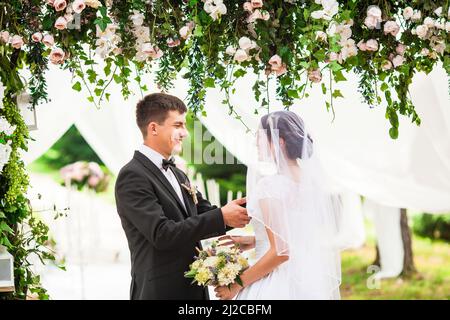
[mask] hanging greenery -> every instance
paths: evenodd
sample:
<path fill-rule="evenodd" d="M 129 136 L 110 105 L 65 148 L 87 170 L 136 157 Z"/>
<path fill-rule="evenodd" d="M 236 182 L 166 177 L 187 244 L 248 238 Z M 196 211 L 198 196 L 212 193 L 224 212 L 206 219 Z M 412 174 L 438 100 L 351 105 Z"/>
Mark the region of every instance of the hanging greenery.
<path fill-rule="evenodd" d="M 399 134 L 399 116 L 406 116 L 419 126 L 420 120 L 407 91 L 415 73 L 421 71 L 430 72 L 440 60 L 450 75 L 449 18 L 450 14 L 448 1 L 417 0 L 407 1 L 374 0 L 370 1 L 302 0 L 101 0 L 0 0 L 0 77 L 4 87 L 3 106 L 0 110 L 0 162 L 2 171 L 0 177 L 0 243 L 6 244 L 16 260 L 17 297 L 25 298 L 27 288 L 38 288 L 38 280 L 30 278 L 26 258 L 29 253 L 21 241 L 20 225 L 28 222 L 36 232 L 33 239 L 45 238 L 45 229 L 35 225 L 25 196 L 28 180 L 18 151 L 27 147 L 28 132 L 17 109 L 16 97 L 25 89 L 32 95 L 32 106 L 47 100 L 45 73 L 50 62 L 74 74 L 73 90 L 88 92 L 90 102 L 97 106 L 109 100 L 108 87 L 113 81 L 121 86 L 121 93 L 126 98 L 131 94 L 130 83 L 137 82 L 142 93 L 148 89 L 140 83 L 146 73 L 154 73 L 159 88 L 164 91 L 172 87 L 177 73 L 189 80 L 188 106 L 196 114 L 202 113 L 207 88 L 218 87 L 225 92 L 224 105 L 228 107 L 230 115 L 240 120 L 229 99 L 231 93 L 239 89 L 234 86 L 236 80 L 251 72 L 258 76 L 252 88 L 260 106 L 253 111 L 267 110 L 270 104 L 268 92 L 269 82 L 277 84 L 277 97 L 287 109 L 298 99 L 308 97 L 311 86 L 320 86 L 327 99 L 325 107 L 334 114 L 333 103 L 344 95 L 333 84 L 346 80 L 345 72 L 353 71 L 360 76 L 359 89 L 362 99 L 371 106 L 380 104 L 386 108 L 386 117 L 391 125 L 389 133 L 394 140 Z M 24 68 L 31 73 L 26 85 L 19 73 Z"/>

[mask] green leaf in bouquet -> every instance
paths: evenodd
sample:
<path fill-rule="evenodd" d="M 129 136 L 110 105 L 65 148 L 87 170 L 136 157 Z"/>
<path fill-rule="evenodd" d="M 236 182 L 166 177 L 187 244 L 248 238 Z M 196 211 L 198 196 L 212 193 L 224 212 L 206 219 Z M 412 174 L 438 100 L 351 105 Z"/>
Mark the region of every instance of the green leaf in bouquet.
<path fill-rule="evenodd" d="M 197 272 L 195 271 L 197 270 L 192 269 L 192 270 L 187 271 L 189 272 L 185 272 L 184 277 L 189 278 L 194 278 Z"/>
<path fill-rule="evenodd" d="M 239 275 L 236 277 L 236 283 L 237 283 L 242 287 L 243 287 L 243 283 L 242 280 Z"/>

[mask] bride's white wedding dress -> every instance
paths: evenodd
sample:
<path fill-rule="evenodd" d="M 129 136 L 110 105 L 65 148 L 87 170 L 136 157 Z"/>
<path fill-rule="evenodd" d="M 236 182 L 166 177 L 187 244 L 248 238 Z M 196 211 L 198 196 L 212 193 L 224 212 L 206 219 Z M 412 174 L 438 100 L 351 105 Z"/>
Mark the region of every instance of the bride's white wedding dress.
<path fill-rule="evenodd" d="M 281 299 L 283 300 L 290 299 L 289 294 L 289 287 L 288 266 L 289 260 L 279 266 L 265 277 L 257 281 L 240 291 L 236 299 L 239 300 L 272 300 Z M 270 249 L 270 243 L 268 238 L 266 229 L 264 224 L 258 220 L 252 219 L 250 223 L 253 227 L 255 236 L 255 248 L 256 262 Z"/>
<path fill-rule="evenodd" d="M 332 192 L 320 166 L 320 162 L 313 148 L 313 140 L 306 131 L 302 120 L 294 113 L 287 111 L 278 111 L 262 117 L 255 143 L 257 156 L 248 164 L 247 181 L 247 212 L 252 218 L 251 223 L 254 227 L 256 259 L 261 259 L 271 247 L 266 228 L 272 231 L 274 241 L 274 250 L 278 256 L 289 256 L 289 258 L 264 277 L 242 289 L 236 298 L 241 300 L 278 299 L 339 299 L 340 271 L 340 249 L 336 241 L 340 225 L 340 201 Z"/>

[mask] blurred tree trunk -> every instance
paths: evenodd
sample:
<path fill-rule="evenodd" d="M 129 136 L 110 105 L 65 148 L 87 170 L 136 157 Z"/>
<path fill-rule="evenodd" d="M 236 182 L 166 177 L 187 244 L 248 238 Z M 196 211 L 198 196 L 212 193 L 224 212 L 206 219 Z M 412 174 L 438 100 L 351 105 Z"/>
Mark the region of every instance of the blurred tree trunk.
<path fill-rule="evenodd" d="M 412 233 L 410 228 L 408 224 L 408 219 L 406 209 L 401 208 L 401 213 L 400 222 L 403 245 L 404 253 L 403 266 L 403 270 L 401 274 L 403 276 L 409 277 L 410 276 L 417 272 L 415 267 L 413 258 L 412 241 Z"/>

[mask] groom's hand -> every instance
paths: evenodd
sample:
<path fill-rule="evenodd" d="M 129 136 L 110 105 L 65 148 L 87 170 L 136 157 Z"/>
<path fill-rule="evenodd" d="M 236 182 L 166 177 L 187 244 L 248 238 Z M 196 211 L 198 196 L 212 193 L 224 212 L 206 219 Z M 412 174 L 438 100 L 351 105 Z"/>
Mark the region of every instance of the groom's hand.
<path fill-rule="evenodd" d="M 242 198 L 229 202 L 228 204 L 221 208 L 225 225 L 235 228 L 241 228 L 248 224 L 251 218 L 248 216 L 246 208 L 242 207 L 246 202 L 246 198 Z"/>

